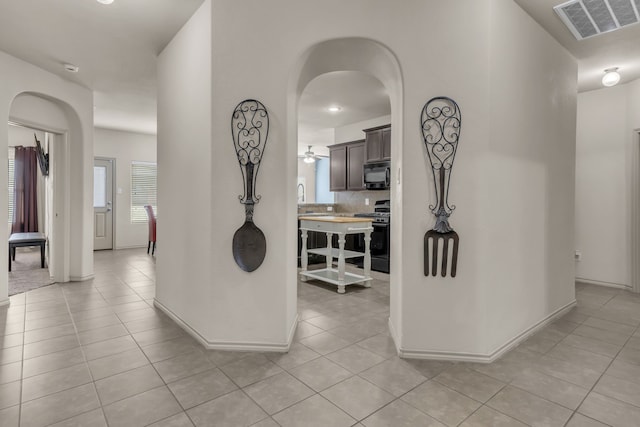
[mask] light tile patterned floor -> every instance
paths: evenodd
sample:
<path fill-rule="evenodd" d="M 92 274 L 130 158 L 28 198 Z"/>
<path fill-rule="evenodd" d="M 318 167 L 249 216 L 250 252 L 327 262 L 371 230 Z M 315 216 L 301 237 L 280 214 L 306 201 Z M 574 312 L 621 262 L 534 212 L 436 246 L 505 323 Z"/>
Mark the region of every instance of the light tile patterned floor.
<path fill-rule="evenodd" d="M 301 319 L 291 351 L 286 354 L 207 351 L 153 307 L 155 264 L 143 249 L 95 253 L 96 278 L 90 282 L 55 285 L 12 297 L 10 307 L 0 308 L 0 426 L 252 426 L 478 426 L 640 426 L 640 295 L 589 285 L 576 285 L 579 307 L 491 365 L 398 359 L 387 331 L 389 283 L 379 275 L 370 289 L 350 288 L 346 295 L 338 295 L 333 287 L 316 284 L 299 285 L 299 311 Z"/>

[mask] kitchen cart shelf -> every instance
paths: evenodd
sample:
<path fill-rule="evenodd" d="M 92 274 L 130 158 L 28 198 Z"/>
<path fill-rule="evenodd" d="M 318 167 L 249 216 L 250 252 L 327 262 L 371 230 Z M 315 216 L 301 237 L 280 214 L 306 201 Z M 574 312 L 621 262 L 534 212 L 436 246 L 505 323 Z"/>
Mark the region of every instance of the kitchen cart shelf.
<path fill-rule="evenodd" d="M 339 271 L 334 269 L 325 268 L 325 269 L 301 272 L 301 275 L 309 278 L 324 281 L 336 285 L 340 285 Z M 343 281 L 345 286 L 350 284 L 363 283 L 372 280 L 372 278 L 352 273 L 345 272 Z M 361 254 L 361 256 L 365 254 Z"/>
<path fill-rule="evenodd" d="M 353 217 L 319 216 L 301 216 L 299 220 L 302 240 L 301 269 L 300 275 L 303 282 L 310 278 L 324 281 L 338 286 L 338 293 L 345 293 L 345 286 L 358 283 L 366 287 L 370 287 L 371 258 L 370 249 L 371 233 L 373 229 L 371 218 Z M 357 234 L 364 233 L 365 248 L 364 252 L 345 250 L 345 235 L 350 234 Z M 327 248 L 307 248 L 308 231 L 321 232 L 327 233 Z M 345 271 L 345 258 L 364 257 L 364 270 L 362 275 Z M 326 259 L 327 268 L 319 270 L 308 271 L 308 253 L 323 255 Z M 332 248 L 332 237 L 335 233 L 338 237 L 338 248 Z M 337 258 L 337 269 L 331 269 L 333 258 Z"/>
<path fill-rule="evenodd" d="M 308 249 L 307 252 L 311 254 L 315 254 L 327 257 L 327 256 L 331 256 L 331 258 L 339 258 L 340 249 L 336 248 L 328 248 L 323 248 Z M 366 256 L 364 252 L 353 251 L 349 250 L 343 250 L 345 259 L 347 259 Z"/>

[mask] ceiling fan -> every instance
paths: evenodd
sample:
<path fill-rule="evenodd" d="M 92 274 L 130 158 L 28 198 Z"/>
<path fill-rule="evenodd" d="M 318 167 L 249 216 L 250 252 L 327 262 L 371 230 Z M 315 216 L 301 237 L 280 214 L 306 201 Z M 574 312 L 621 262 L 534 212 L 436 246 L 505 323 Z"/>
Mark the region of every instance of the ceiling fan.
<path fill-rule="evenodd" d="M 314 152 L 312 151 L 311 150 L 311 145 L 308 146 L 308 151 L 306 151 L 302 157 L 304 162 L 310 164 L 310 163 L 314 163 L 316 160 L 320 158 L 320 156 L 316 156 Z"/>

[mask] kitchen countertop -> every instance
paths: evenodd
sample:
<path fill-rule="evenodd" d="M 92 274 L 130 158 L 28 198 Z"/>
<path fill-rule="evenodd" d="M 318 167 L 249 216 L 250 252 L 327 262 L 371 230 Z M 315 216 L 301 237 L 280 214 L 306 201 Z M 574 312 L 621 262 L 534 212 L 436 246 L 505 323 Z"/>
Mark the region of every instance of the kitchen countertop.
<path fill-rule="evenodd" d="M 298 213 L 298 218 L 305 216 L 310 217 L 326 216 L 343 217 L 352 217 L 355 215 L 352 213 L 345 213 L 325 212 L 309 212 L 305 213 Z"/>
<path fill-rule="evenodd" d="M 311 216 L 302 214 L 304 215 L 299 216 L 298 219 L 303 220 L 319 221 L 323 222 L 344 223 L 368 222 L 372 222 L 374 220 L 371 218 L 362 217 L 342 216 L 325 216 L 321 215 L 317 216 L 313 215 Z"/>

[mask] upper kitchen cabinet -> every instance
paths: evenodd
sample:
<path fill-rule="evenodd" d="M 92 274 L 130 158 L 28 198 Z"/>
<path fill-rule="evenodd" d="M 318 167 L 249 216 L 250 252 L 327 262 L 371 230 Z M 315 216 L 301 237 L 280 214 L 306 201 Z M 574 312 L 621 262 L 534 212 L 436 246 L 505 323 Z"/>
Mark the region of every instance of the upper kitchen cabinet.
<path fill-rule="evenodd" d="M 356 191 L 365 189 L 363 178 L 363 168 L 365 157 L 365 140 L 360 140 L 347 143 L 330 146 L 330 191 Z"/>
<path fill-rule="evenodd" d="M 367 163 L 385 160 L 390 160 L 391 156 L 391 127 L 390 124 L 362 130 L 365 132 L 365 162 Z"/>
<path fill-rule="evenodd" d="M 364 140 L 359 142 L 353 143 L 347 145 L 347 160 L 348 164 L 347 171 L 347 190 L 364 190 L 365 186 L 363 176 L 363 168 L 365 157 L 365 144 Z"/>
<path fill-rule="evenodd" d="M 330 191 L 346 191 L 347 187 L 347 156 L 346 145 L 343 144 L 329 147 L 330 151 Z"/>

